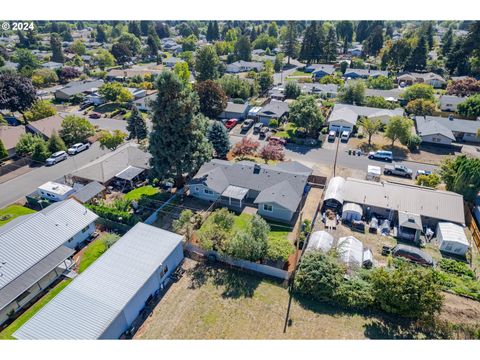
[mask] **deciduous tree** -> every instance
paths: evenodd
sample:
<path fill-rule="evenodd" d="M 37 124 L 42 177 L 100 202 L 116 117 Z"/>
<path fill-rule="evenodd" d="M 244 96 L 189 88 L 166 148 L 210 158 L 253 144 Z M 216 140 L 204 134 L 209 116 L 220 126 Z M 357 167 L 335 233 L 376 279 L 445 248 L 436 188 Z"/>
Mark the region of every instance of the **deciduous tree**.
<path fill-rule="evenodd" d="M 391 146 L 393 147 L 396 141 L 399 140 L 403 143 L 407 143 L 406 142 L 411 134 L 411 129 L 413 125 L 412 121 L 408 118 L 400 116 L 393 116 L 389 121 L 386 127 L 384 136 L 391 141 Z"/>
<path fill-rule="evenodd" d="M 280 161 L 284 160 L 285 156 L 283 146 L 271 143 L 268 143 L 261 148 L 259 152 L 259 156 L 266 162 L 264 163 L 268 163 L 268 161 Z"/>
<path fill-rule="evenodd" d="M 59 133 L 62 138 L 67 145 L 71 145 L 80 142 L 86 142 L 89 137 L 95 135 L 95 129 L 93 125 L 85 118 L 73 115 L 68 115 L 63 119 L 62 124 L 62 128 Z"/>
<path fill-rule="evenodd" d="M 299 127 L 305 128 L 308 133 L 313 137 L 320 128 L 324 122 L 324 117 L 317 103 L 316 97 L 312 95 L 301 95 L 298 99 L 291 103 L 289 110 L 289 120 L 294 123 Z"/>
<path fill-rule="evenodd" d="M 194 88 L 197 93 L 199 97 L 200 111 L 202 113 L 206 116 L 213 119 L 217 118 L 224 110 L 226 108 L 228 99 L 225 93 L 220 85 L 210 79 L 205 81 L 197 83 Z"/>
<path fill-rule="evenodd" d="M 255 154 L 260 144 L 259 142 L 249 137 L 243 137 L 241 141 L 234 144 L 232 148 L 232 155 L 238 157 L 242 157 L 251 156 Z"/>
<path fill-rule="evenodd" d="M 100 134 L 99 138 L 100 146 L 102 149 L 106 148 L 112 151 L 116 149 L 118 146 L 122 144 L 124 140 L 127 136 L 128 135 L 120 130 L 116 129 L 111 132 L 109 131 L 102 131 Z"/>

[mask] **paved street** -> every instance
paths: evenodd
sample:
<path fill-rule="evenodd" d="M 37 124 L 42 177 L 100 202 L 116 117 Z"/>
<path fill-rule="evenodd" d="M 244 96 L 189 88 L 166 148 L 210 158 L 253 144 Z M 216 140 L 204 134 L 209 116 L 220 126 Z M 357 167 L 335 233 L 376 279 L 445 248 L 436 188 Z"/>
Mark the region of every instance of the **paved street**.
<path fill-rule="evenodd" d="M 35 190 L 40 185 L 48 181 L 57 179 L 72 172 L 77 169 L 96 159 L 109 151 L 100 149 L 99 143 L 94 143 L 91 148 L 81 153 L 74 156 L 70 156 L 67 160 L 50 167 L 43 166 L 33 170 L 25 174 L 15 178 L 0 185 L 0 208 L 1 208 L 14 202 Z"/>

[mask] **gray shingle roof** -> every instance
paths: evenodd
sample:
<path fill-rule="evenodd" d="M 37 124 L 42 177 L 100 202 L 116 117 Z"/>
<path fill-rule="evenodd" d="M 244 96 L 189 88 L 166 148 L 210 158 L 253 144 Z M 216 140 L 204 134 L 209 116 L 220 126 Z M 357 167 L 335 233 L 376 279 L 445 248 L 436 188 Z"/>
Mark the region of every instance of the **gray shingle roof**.
<path fill-rule="evenodd" d="M 419 126 L 417 125 L 424 126 L 428 125 L 433 127 L 435 123 L 453 132 L 463 132 L 467 133 L 476 134 L 478 129 L 480 129 L 480 121 L 459 119 L 455 118 L 451 118 L 451 119 L 443 117 L 426 116 L 424 117 L 416 117 L 417 127 Z"/>
<path fill-rule="evenodd" d="M 434 120 L 426 120 L 425 117 L 420 117 L 416 116 L 416 126 L 417 132 L 419 136 L 437 135 L 442 135 L 454 141 L 455 137 L 450 129 L 438 122 Z"/>
<path fill-rule="evenodd" d="M 344 74 L 344 76 L 349 76 L 349 74 L 356 74 L 363 77 L 366 76 L 388 76 L 388 71 L 377 70 L 367 69 L 359 69 L 347 68 Z"/>
<path fill-rule="evenodd" d="M 87 202 L 100 193 L 104 190 L 105 190 L 105 187 L 101 184 L 96 181 L 92 181 L 77 191 L 73 195 L 78 201 L 82 203 L 86 203 Z"/>
<path fill-rule="evenodd" d="M 101 87 L 104 83 L 104 81 L 102 80 L 85 80 L 81 81 L 74 81 L 69 83 L 64 87 L 56 91 L 59 93 L 62 93 L 68 96 L 72 96 L 78 94 L 88 91 L 90 91 L 93 89 Z"/>
<path fill-rule="evenodd" d="M 13 334 L 16 339 L 98 339 L 123 310 L 136 294 L 168 258 L 182 243 L 182 236 L 165 230 L 141 223 L 137 223 L 134 227 L 121 238 L 107 251 L 35 315 L 18 330 Z"/>
<path fill-rule="evenodd" d="M 258 116 L 265 116 L 275 118 L 279 118 L 288 113 L 289 109 L 289 105 L 287 102 L 279 101 L 272 100 L 271 102 L 266 105 L 259 111 Z"/>

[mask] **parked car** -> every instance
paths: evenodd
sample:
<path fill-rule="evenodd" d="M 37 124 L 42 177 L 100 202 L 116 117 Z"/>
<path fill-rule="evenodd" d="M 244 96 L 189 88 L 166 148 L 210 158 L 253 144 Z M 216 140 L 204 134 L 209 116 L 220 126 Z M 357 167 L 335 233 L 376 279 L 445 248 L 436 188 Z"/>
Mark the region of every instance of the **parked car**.
<path fill-rule="evenodd" d="M 94 112 L 92 112 L 89 116 L 89 118 L 96 119 L 97 119 L 101 118 L 101 114 Z"/>
<path fill-rule="evenodd" d="M 421 175 L 428 175 L 432 174 L 432 171 L 428 170 L 424 170 L 420 169 L 416 171 L 415 179 L 416 179 Z"/>
<path fill-rule="evenodd" d="M 50 157 L 46 159 L 46 165 L 49 166 L 53 165 L 57 163 L 67 159 L 68 157 L 67 153 L 64 151 L 60 151 L 53 153 Z"/>
<path fill-rule="evenodd" d="M 373 151 L 369 153 L 368 158 L 374 160 L 381 160 L 391 162 L 393 161 L 393 153 L 390 151 L 378 150 L 380 151 Z"/>
<path fill-rule="evenodd" d="M 225 127 L 229 130 L 233 129 L 236 125 L 238 122 L 238 120 L 236 119 L 231 119 L 226 122 L 225 123 Z"/>
<path fill-rule="evenodd" d="M 242 131 L 247 131 L 253 126 L 254 122 L 254 120 L 252 119 L 247 119 L 242 123 L 241 128 Z"/>
<path fill-rule="evenodd" d="M 340 137 L 340 140 L 343 142 L 348 142 L 348 140 L 350 136 L 350 132 L 348 131 L 343 131 Z"/>
<path fill-rule="evenodd" d="M 327 139 L 330 142 L 334 142 L 336 137 L 336 132 L 332 130 L 333 131 L 329 131 Z"/>
<path fill-rule="evenodd" d="M 279 137 L 275 136 L 271 136 L 270 138 L 269 136 L 268 142 L 272 144 L 285 146 L 287 143 L 286 139 Z"/>
<path fill-rule="evenodd" d="M 256 123 L 253 127 L 253 133 L 255 134 L 259 133 L 261 129 L 262 129 L 264 125 L 261 123 Z"/>
<path fill-rule="evenodd" d="M 415 247 L 407 245 L 399 244 L 394 247 L 391 252 L 393 256 L 398 257 L 402 257 L 410 261 L 421 265 L 432 266 L 435 264 L 433 259 L 430 255 L 419 249 Z"/>
<path fill-rule="evenodd" d="M 81 103 L 79 107 L 79 110 L 83 110 L 91 106 L 92 104 L 93 106 L 93 103 L 89 101 L 88 101 Z"/>
<path fill-rule="evenodd" d="M 386 175 L 391 175 L 403 177 L 408 178 L 412 178 L 413 171 L 409 168 L 403 165 L 393 164 L 395 165 L 386 165 L 383 172 Z"/>
<path fill-rule="evenodd" d="M 88 149 L 90 146 L 90 144 L 88 143 L 82 144 L 84 143 L 77 143 L 73 145 L 67 150 L 67 151 L 69 155 L 74 155 L 78 153 Z"/>
<path fill-rule="evenodd" d="M 260 133 L 259 136 L 261 139 L 266 137 L 267 134 L 270 130 L 268 126 L 264 126 L 260 129 Z"/>

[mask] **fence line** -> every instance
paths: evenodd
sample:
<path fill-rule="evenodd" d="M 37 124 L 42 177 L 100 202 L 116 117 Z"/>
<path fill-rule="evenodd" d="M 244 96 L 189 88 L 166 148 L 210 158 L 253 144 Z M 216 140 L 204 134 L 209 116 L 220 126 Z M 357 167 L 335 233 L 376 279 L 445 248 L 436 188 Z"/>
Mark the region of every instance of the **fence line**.
<path fill-rule="evenodd" d="M 152 225 L 158 218 L 159 214 L 162 210 L 165 207 L 169 205 L 176 199 L 178 195 L 182 195 L 181 194 L 180 190 L 179 192 L 175 194 L 171 197 L 158 208 L 144 221 L 145 224 Z"/>
<path fill-rule="evenodd" d="M 466 220 L 467 226 L 472 233 L 472 238 L 479 251 L 480 251 L 480 231 L 471 211 L 466 202 L 464 206 L 465 210 Z"/>
<path fill-rule="evenodd" d="M 258 273 L 286 281 L 290 279 L 291 273 L 285 270 L 274 267 L 267 265 L 255 263 L 245 260 L 237 259 L 222 255 L 215 251 L 211 250 L 205 250 L 193 244 L 187 243 L 185 246 L 185 251 L 195 258 L 203 258 L 214 257 L 217 261 L 242 270 L 246 270 Z"/>

